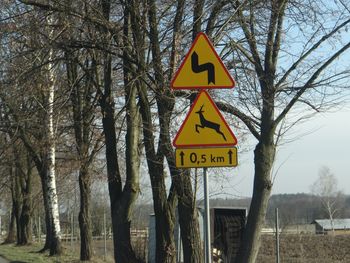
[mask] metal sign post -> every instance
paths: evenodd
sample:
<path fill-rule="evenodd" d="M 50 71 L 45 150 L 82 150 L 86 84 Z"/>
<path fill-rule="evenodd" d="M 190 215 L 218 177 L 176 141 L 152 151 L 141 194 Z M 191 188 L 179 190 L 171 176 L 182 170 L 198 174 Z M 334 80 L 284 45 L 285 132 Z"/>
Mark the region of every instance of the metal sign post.
<path fill-rule="evenodd" d="M 205 218 L 204 222 L 205 228 L 205 261 L 206 263 L 210 263 L 212 262 L 211 251 L 211 246 L 210 227 L 210 211 L 209 196 L 208 183 L 207 168 L 203 168 L 204 186 L 204 191 L 205 211 Z"/>

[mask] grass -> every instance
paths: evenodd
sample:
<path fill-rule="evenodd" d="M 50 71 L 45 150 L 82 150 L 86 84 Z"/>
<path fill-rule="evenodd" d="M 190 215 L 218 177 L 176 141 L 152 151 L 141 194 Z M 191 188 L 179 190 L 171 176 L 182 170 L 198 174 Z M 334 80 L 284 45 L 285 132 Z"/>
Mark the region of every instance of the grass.
<path fill-rule="evenodd" d="M 64 248 L 63 255 L 59 256 L 49 256 L 48 252 L 42 253 L 37 252 L 42 248 L 42 244 L 38 244 L 34 243 L 34 244 L 26 246 L 17 246 L 13 244 L 0 245 L 0 255 L 12 263 L 68 263 L 80 262 L 79 257 L 79 253 L 74 253 Z M 102 259 L 96 258 L 89 262 L 96 263 L 107 262 Z"/>

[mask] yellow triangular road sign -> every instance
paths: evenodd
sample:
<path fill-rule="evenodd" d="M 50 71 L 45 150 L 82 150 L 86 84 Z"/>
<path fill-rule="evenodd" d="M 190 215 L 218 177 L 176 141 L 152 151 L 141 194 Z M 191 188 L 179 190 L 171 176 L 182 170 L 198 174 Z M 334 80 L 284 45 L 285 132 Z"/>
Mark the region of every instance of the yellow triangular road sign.
<path fill-rule="evenodd" d="M 206 91 L 201 91 L 194 102 L 190 110 L 173 141 L 173 145 L 176 147 L 197 147 L 232 146 L 237 144 L 237 139 L 231 130 L 217 107 L 209 95 Z"/>
<path fill-rule="evenodd" d="M 171 83 L 171 87 L 174 89 L 200 89 L 223 88 L 234 88 L 235 83 L 208 38 L 204 33 L 199 33 L 193 43 L 190 49 L 175 75 Z"/>

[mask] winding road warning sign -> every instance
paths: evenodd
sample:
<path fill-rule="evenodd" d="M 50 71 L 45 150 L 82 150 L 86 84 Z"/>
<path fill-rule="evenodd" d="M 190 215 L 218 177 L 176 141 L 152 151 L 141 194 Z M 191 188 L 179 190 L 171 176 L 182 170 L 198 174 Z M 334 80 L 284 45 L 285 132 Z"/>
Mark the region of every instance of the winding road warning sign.
<path fill-rule="evenodd" d="M 173 145 L 176 147 L 196 147 L 233 146 L 237 144 L 237 140 L 235 136 L 228 125 L 215 104 L 209 95 L 206 91 L 201 91 L 196 98 L 190 110 L 173 141 Z"/>
<path fill-rule="evenodd" d="M 207 36 L 203 33 L 199 33 L 193 43 L 190 49 L 175 75 L 171 83 L 171 87 L 174 89 L 201 89 L 224 88 L 234 88 L 235 83 L 214 48 Z"/>

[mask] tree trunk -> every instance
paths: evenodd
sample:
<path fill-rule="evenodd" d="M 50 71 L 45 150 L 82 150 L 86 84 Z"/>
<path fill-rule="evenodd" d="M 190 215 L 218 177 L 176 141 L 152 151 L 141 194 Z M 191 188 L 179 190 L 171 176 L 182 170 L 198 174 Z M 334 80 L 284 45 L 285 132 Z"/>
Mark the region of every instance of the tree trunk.
<path fill-rule="evenodd" d="M 21 208 L 22 199 L 21 197 L 20 174 L 19 167 L 15 167 L 15 175 L 13 179 L 14 181 L 14 188 L 12 194 L 13 203 L 14 213 L 16 225 L 17 232 L 16 230 L 16 237 L 17 243 L 18 245 L 21 240 L 21 235 L 22 233 L 20 225 L 20 218 L 22 206 Z"/>
<path fill-rule="evenodd" d="M 80 242 L 81 240 L 80 249 L 80 260 L 85 261 L 90 260 L 92 256 L 92 240 L 91 221 L 90 219 L 91 215 L 90 210 L 91 184 L 88 172 L 84 167 L 81 167 L 79 173 L 79 178 L 80 200 L 80 210 L 78 220 L 79 220 L 80 236 Z"/>
<path fill-rule="evenodd" d="M 48 208 L 50 216 L 49 216 L 51 227 L 50 235 L 51 233 L 50 240 L 50 255 L 58 255 L 62 253 L 61 242 L 59 217 L 58 202 L 56 187 L 54 165 L 54 161 L 55 155 L 53 152 L 55 148 L 51 148 L 51 153 L 49 159 L 51 159 L 51 165 L 49 165 L 49 171 L 45 180 L 45 186 L 47 195 L 48 203 Z"/>
<path fill-rule="evenodd" d="M 203 258 L 203 248 L 201 242 L 199 226 L 198 217 L 198 213 L 191 184 L 190 174 L 189 170 L 188 170 L 181 174 L 179 171 L 178 175 L 179 182 L 176 183 L 178 191 L 178 202 L 179 222 L 181 230 L 181 235 L 183 247 L 184 258 L 184 262 L 195 263 L 202 262 Z"/>
<path fill-rule="evenodd" d="M 114 246 L 114 252 L 115 262 L 126 263 L 135 263 L 142 262 L 137 259 L 131 243 L 131 235 L 130 233 L 131 221 L 128 217 L 123 210 L 127 209 L 126 207 L 120 206 L 120 209 L 116 208 L 114 209 L 114 213 L 115 213 L 112 217 L 113 236 Z M 118 210 L 122 212 L 123 213 L 118 213 Z"/>
<path fill-rule="evenodd" d="M 48 66 L 48 104 L 46 125 L 47 137 L 47 167 L 48 169 L 47 176 L 44 180 L 45 184 L 48 201 L 48 207 L 50 212 L 51 220 L 51 232 L 50 255 L 58 255 L 62 253 L 59 214 L 57 191 L 56 186 L 55 163 L 55 154 L 56 148 L 55 143 L 54 118 L 54 108 L 55 82 L 55 78 L 54 65 L 52 61 L 54 60 L 53 49 L 54 48 L 50 48 L 48 57 L 49 61 Z M 52 16 L 47 16 L 47 24 L 52 27 L 54 21 Z M 53 29 L 50 29 L 49 34 L 49 38 L 53 40 Z"/>
<path fill-rule="evenodd" d="M 29 196 L 25 196 L 27 197 L 24 197 L 23 202 L 22 209 L 19 221 L 20 227 L 19 231 L 21 232 L 20 236 L 21 238 L 18 243 L 20 245 L 27 245 L 31 243 L 32 239 L 31 219 L 31 210 L 32 212 L 31 205 L 31 201 Z"/>
<path fill-rule="evenodd" d="M 164 156 L 160 149 L 158 153 L 156 153 L 154 136 L 153 132 L 155 129 L 152 123 L 152 117 L 150 105 L 147 96 L 147 91 L 145 86 L 141 86 L 139 92 L 140 102 L 143 125 L 143 139 L 150 178 L 151 182 L 152 190 L 153 204 L 155 216 L 156 240 L 156 263 L 176 263 L 176 251 L 174 237 L 175 211 L 177 201 L 176 192 L 173 182 L 171 187 L 168 198 L 164 178 L 165 178 L 164 165 Z M 162 145 L 161 141 L 158 145 Z"/>
<path fill-rule="evenodd" d="M 117 243 L 122 251 L 124 248 L 128 253 L 120 253 L 121 262 L 139 262 L 132 247 L 131 242 L 130 230 L 131 224 L 132 214 L 136 200 L 140 191 L 139 187 L 140 153 L 140 146 L 141 144 L 140 139 L 141 119 L 138 106 L 136 101 L 137 91 L 137 87 L 134 81 L 134 79 L 129 69 L 129 62 L 124 60 L 124 77 L 126 109 L 126 122 L 127 126 L 125 154 L 126 160 L 126 180 L 123 191 L 123 195 L 119 203 L 119 208 L 120 214 L 116 221 L 118 227 L 116 228 L 118 237 Z M 123 259 L 127 254 L 129 258 Z"/>
<path fill-rule="evenodd" d="M 45 226 L 46 230 L 45 241 L 44 245 L 40 252 L 44 252 L 50 248 L 52 232 L 51 230 L 52 226 L 51 214 L 50 214 L 48 201 L 47 192 L 45 185 L 45 181 L 47 170 L 42 164 L 38 165 L 36 162 L 36 168 L 38 169 L 41 181 L 43 197 L 44 208 L 45 216 Z"/>
<path fill-rule="evenodd" d="M 194 40 L 199 32 L 201 32 L 202 20 L 203 14 L 203 10 L 205 2 L 204 0 L 196 0 L 194 1 L 193 20 L 193 24 L 192 29 L 193 27 L 192 36 L 192 40 Z"/>
<path fill-rule="evenodd" d="M 130 229 L 131 217 L 135 201 L 139 192 L 139 167 L 140 163 L 139 158 L 139 115 L 136 103 L 136 91 L 135 84 L 129 85 L 128 74 L 124 69 L 124 81 L 126 92 L 127 125 L 126 144 L 126 181 L 123 189 L 118 161 L 116 129 L 115 120 L 114 97 L 112 93 L 112 59 L 110 53 L 106 52 L 103 55 L 103 80 L 104 92 L 100 97 L 100 105 L 103 116 L 102 121 L 105 139 L 107 166 L 108 183 L 111 209 L 115 261 L 119 263 L 132 263 L 138 261 L 131 245 Z M 108 22 L 110 18 L 111 1 L 102 1 L 101 6 L 104 17 Z M 106 47 L 109 46 L 112 36 L 106 29 L 102 31 Z M 125 30 L 129 27 L 127 24 Z"/>
<path fill-rule="evenodd" d="M 65 53 L 66 57 L 66 65 L 68 82 L 72 90 L 71 99 L 72 103 L 74 126 L 75 142 L 78 154 L 80 164 L 79 171 L 80 208 L 79 217 L 78 217 L 80 232 L 80 260 L 85 261 L 92 259 L 92 241 L 91 218 L 90 208 L 91 198 L 91 180 L 89 171 L 89 167 L 96 152 L 93 148 L 90 153 L 89 151 L 93 132 L 90 123 L 93 118 L 92 115 L 95 108 L 91 100 L 93 91 L 92 90 L 92 75 L 86 76 L 86 80 L 85 85 L 77 81 L 78 77 L 77 62 L 79 58 L 72 52 L 68 51 Z"/>
<path fill-rule="evenodd" d="M 175 155 L 171 145 L 170 134 L 170 130 L 171 116 L 174 105 L 174 99 L 170 93 L 166 93 L 160 100 L 158 107 L 158 111 L 160 116 L 161 136 L 161 148 L 167 160 L 173 183 L 173 185 L 176 190 L 178 201 L 179 220 L 181 231 L 181 235 L 185 262 L 195 263 L 202 262 L 203 258 L 200 236 L 197 210 L 190 177 L 190 170 L 183 171 L 182 169 L 177 169 L 175 162 Z M 172 235 L 173 231 L 169 234 Z"/>
<path fill-rule="evenodd" d="M 54 225 L 54 209 L 52 209 L 56 206 L 57 210 L 56 216 L 58 220 L 58 214 L 57 193 L 56 196 L 56 205 L 52 204 L 53 200 L 49 194 L 49 190 L 55 190 L 51 191 L 51 195 L 56 193 L 56 189 L 52 189 L 52 185 L 48 184 L 52 182 L 55 188 L 55 180 L 52 181 L 53 177 L 49 178 L 48 160 L 47 153 L 42 153 L 39 155 L 34 149 L 30 143 L 29 140 L 23 130 L 20 130 L 20 134 L 21 138 L 31 157 L 34 161 L 36 168 L 40 176 L 42 189 L 43 198 L 45 215 L 46 237 L 44 247 L 39 252 L 44 252 L 49 249 L 53 252 L 58 251 L 56 252 L 61 252 L 60 241 L 54 240 L 57 239 L 57 231 L 53 231 Z M 52 154 L 51 157 L 52 160 Z M 56 222 L 57 225 L 57 219 Z"/>
<path fill-rule="evenodd" d="M 171 201 L 173 195 L 176 195 L 173 188 L 171 188 L 170 197 L 168 200 L 165 185 L 163 180 L 160 180 L 159 175 L 164 175 L 164 169 L 163 165 L 158 165 L 158 169 L 156 169 L 149 167 L 150 176 L 157 179 L 153 179 L 152 186 L 153 204 L 154 206 L 156 230 L 156 263 L 160 263 L 164 262 L 169 263 L 176 263 L 176 250 L 174 237 L 175 215 L 175 206 L 176 202 L 175 200 Z"/>
<path fill-rule="evenodd" d="M 112 226 L 113 232 L 114 254 L 115 261 L 119 263 L 129 263 L 138 262 L 131 245 L 130 228 L 130 220 L 131 210 L 134 203 L 134 199 L 133 195 L 138 193 L 139 190 L 134 188 L 132 180 L 126 182 L 125 191 L 121 191 L 121 182 L 117 160 L 116 145 L 116 140 L 113 140 L 113 136 L 115 139 L 115 128 L 113 119 L 104 118 L 103 124 L 105 133 L 107 165 L 109 190 L 111 205 Z M 109 112 L 108 116 L 112 117 L 111 112 Z M 134 160 L 127 160 L 128 162 L 132 162 Z M 113 149 L 109 148 L 113 146 Z"/>
<path fill-rule="evenodd" d="M 15 219 L 14 204 L 13 202 L 10 217 L 10 219 L 8 231 L 7 237 L 5 238 L 4 243 L 5 244 L 15 243 L 16 239 L 16 228 Z"/>
<path fill-rule="evenodd" d="M 156 262 L 160 263 L 164 262 L 169 263 L 176 263 L 176 251 L 174 237 L 174 232 L 176 199 L 176 192 L 173 186 L 171 188 L 168 199 L 164 180 L 165 176 L 164 169 L 164 164 L 163 160 L 164 158 L 160 153 L 156 154 L 154 146 L 155 143 L 153 133 L 154 128 L 152 124 L 152 117 L 149 104 L 147 99 L 145 87 L 140 90 L 140 101 L 143 124 L 143 133 L 144 139 L 143 139 L 146 151 L 146 158 L 151 182 L 152 190 L 153 204 L 155 216 L 156 232 Z"/>
<path fill-rule="evenodd" d="M 272 144 L 264 144 L 260 141 L 254 151 L 255 174 L 254 181 L 254 190 L 247 223 L 243 237 L 240 252 L 236 261 L 234 262 L 247 263 L 254 263 L 256 260 L 260 245 L 261 230 L 265 222 L 265 217 L 272 187 L 271 177 L 271 173 L 275 151 L 275 146 Z"/>
<path fill-rule="evenodd" d="M 26 169 L 22 169 L 22 171 L 26 170 L 27 173 L 21 172 L 21 180 L 22 202 L 22 208 L 19 222 L 20 226 L 19 231 L 21 232 L 20 236 L 21 238 L 18 243 L 20 245 L 26 245 L 32 242 L 32 230 L 31 226 L 32 208 L 32 204 L 31 191 L 32 187 L 31 183 L 32 175 L 32 162 L 30 158 L 29 153 L 26 153 Z M 17 165 L 22 165 L 19 161 Z"/>
<path fill-rule="evenodd" d="M 134 195 L 138 193 L 139 189 L 135 189 L 134 182 L 132 176 L 127 171 L 127 178 L 124 190 L 122 190 L 122 185 L 118 162 L 116 133 L 115 126 L 113 97 L 111 93 L 111 87 L 112 83 L 111 78 L 111 58 L 109 54 L 106 54 L 105 61 L 105 79 L 104 77 L 105 92 L 100 101 L 101 108 L 103 115 L 102 123 L 105 137 L 106 153 L 107 165 L 108 183 L 111 206 L 111 211 L 114 247 L 114 257 L 116 262 L 121 263 L 138 262 L 131 246 L 130 231 L 130 211 L 134 203 L 135 199 Z M 127 162 L 133 162 L 136 160 L 126 159 Z M 129 175 L 131 178 L 128 179 Z"/>

